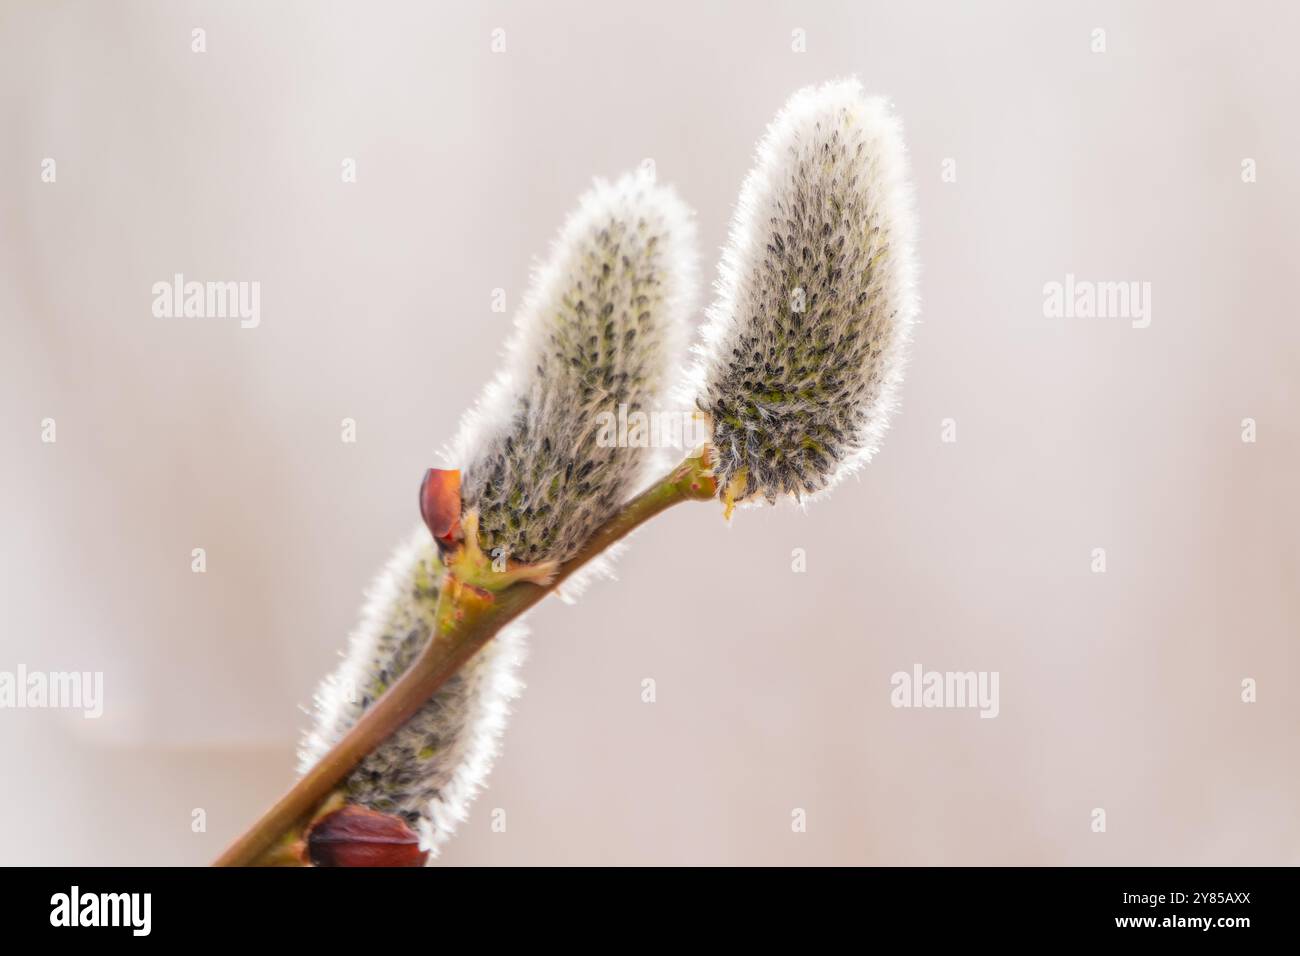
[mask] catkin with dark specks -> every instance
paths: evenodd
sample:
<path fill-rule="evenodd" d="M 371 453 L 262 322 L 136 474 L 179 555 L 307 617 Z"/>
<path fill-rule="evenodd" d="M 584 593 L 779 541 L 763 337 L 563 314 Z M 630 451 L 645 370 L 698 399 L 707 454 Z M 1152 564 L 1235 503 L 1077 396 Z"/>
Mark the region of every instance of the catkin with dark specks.
<path fill-rule="evenodd" d="M 873 454 L 883 437 L 901 377 L 905 349 L 917 309 L 912 245 L 914 228 L 901 127 L 882 99 L 865 97 L 856 79 L 800 90 L 776 117 L 758 146 L 756 164 L 744 184 L 720 270 L 717 299 L 710 309 L 694 379 L 696 404 L 711 422 L 720 487 L 730 487 L 736 501 L 802 498 L 823 491 Z"/>
<path fill-rule="evenodd" d="M 518 313 L 504 369 L 464 421 L 447 465 L 462 469 L 462 509 L 480 512 L 480 546 L 485 553 L 518 562 L 565 561 L 634 493 L 647 471 L 649 448 L 601 447 L 597 440 L 596 416 L 626 403 L 630 410 L 655 410 L 674 367 L 695 293 L 694 227 L 688 209 L 647 171 L 638 171 L 611 183 L 597 181 L 570 217 Z M 402 816 L 417 829 L 423 847 L 435 851 L 464 818 L 494 759 L 511 700 L 521 688 L 516 672 L 524 650 L 525 626 L 516 621 L 499 633 L 394 735 L 361 763 L 344 784 L 350 802 Z M 431 636 L 443 566 L 429 532 L 421 527 L 378 577 L 342 665 L 318 690 L 313 728 L 302 743 L 300 771 L 307 771 L 408 667 Z"/>

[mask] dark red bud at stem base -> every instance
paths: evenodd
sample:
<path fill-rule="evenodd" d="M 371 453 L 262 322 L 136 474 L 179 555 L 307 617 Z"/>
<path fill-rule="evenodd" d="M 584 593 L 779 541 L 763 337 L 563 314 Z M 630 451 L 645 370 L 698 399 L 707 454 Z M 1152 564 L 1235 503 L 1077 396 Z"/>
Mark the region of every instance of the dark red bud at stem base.
<path fill-rule="evenodd" d="M 348 805 L 321 818 L 313 824 L 307 835 L 308 857 L 315 867 L 421 867 L 427 862 L 428 852 L 420 848 L 417 835 L 402 818 L 354 805 Z"/>

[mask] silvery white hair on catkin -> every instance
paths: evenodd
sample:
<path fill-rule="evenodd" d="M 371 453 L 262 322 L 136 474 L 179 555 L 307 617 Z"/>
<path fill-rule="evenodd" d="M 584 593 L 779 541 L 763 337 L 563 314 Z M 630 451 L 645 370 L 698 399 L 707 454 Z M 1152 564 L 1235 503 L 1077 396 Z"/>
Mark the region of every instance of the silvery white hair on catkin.
<path fill-rule="evenodd" d="M 689 210 L 648 171 L 637 171 L 610 183 L 598 180 L 564 227 L 549 262 L 536 272 L 532 289 L 520 310 L 505 369 L 466 418 L 450 459 L 467 466 L 462 492 L 466 511 L 478 509 L 483 551 L 530 563 L 545 558 L 566 561 L 650 474 L 651 449 L 602 447 L 597 440 L 597 416 L 626 404 L 629 413 L 656 410 L 679 363 L 687 321 L 696 303 L 695 229 Z"/>
<path fill-rule="evenodd" d="M 509 703 L 523 687 L 516 674 L 525 654 L 525 625 L 516 621 L 501 631 L 439 689 L 422 708 L 351 773 L 344 786 L 348 801 L 403 817 L 418 831 L 422 848 L 434 850 L 452 834 L 489 772 L 509 711 Z M 299 772 L 306 773 L 360 718 L 362 714 L 409 667 L 432 635 L 443 569 L 437 548 L 423 525 L 396 552 L 370 588 L 358 628 L 352 635 L 344 661 L 317 689 L 313 726 L 300 747 Z"/>
<path fill-rule="evenodd" d="M 447 464 L 461 469 L 462 508 L 480 514 L 479 535 L 483 552 L 527 563 L 571 558 L 596 528 L 614 514 L 646 478 L 652 449 L 600 447 L 596 440 L 596 415 L 625 404 L 632 410 L 653 410 L 663 397 L 695 298 L 694 224 L 688 207 L 644 169 L 610 183 L 597 180 L 567 221 L 518 312 L 504 368 L 464 420 Z M 360 763 L 344 784 L 349 802 L 402 816 L 417 829 L 423 847 L 435 851 L 464 818 L 494 759 L 511 700 L 521 688 L 516 672 L 524 653 L 525 628 L 518 621 L 497 634 L 394 735 Z M 444 569 L 430 533 L 423 527 L 398 551 L 376 581 L 341 666 L 318 690 L 314 722 L 301 747 L 299 770 L 305 772 L 356 723 L 365 709 L 405 671 L 430 638 Z"/>
<path fill-rule="evenodd" d="M 787 494 L 799 500 L 826 490 L 874 454 L 888 425 L 916 311 L 913 210 L 901 126 L 884 99 L 865 97 L 856 78 L 799 90 L 768 127 L 740 195 L 691 382 L 696 406 L 708 417 L 718 455 L 716 468 L 721 488 L 731 486 L 736 501 L 774 500 Z"/>

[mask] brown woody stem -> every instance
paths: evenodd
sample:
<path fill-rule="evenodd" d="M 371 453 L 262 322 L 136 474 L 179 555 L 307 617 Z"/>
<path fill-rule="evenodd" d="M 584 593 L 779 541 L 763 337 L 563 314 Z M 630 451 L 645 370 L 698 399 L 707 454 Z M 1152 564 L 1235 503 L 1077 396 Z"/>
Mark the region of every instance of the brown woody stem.
<path fill-rule="evenodd" d="M 213 863 L 217 866 L 245 866 L 272 863 L 278 849 L 301 833 L 335 791 L 362 760 L 408 720 L 462 666 L 505 625 L 531 608 L 580 568 L 649 519 L 680 502 L 712 499 L 718 494 L 711 468 L 712 449 L 707 445 L 629 503 L 594 533 L 578 554 L 561 566 L 554 579 L 544 587 L 528 582 L 516 583 L 492 595 L 483 595 L 469 588 L 457 588 L 453 606 L 448 607 L 448 588 L 439 597 L 438 625 L 428 644 L 408 670 L 360 717 L 359 722 Z"/>

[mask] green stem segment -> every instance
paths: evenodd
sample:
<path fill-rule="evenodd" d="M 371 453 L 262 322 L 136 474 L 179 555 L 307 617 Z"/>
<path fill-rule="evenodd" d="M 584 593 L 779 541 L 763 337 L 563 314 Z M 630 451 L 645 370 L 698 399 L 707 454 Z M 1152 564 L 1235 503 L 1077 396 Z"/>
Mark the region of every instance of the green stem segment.
<path fill-rule="evenodd" d="M 593 534 L 578 554 L 561 566 L 553 581 L 544 586 L 521 581 L 489 596 L 468 588 L 460 588 L 451 607 L 446 588 L 439 597 L 438 628 L 415 662 L 361 717 L 355 725 L 297 783 L 215 861 L 215 866 L 249 866 L 267 862 L 284 840 L 302 831 L 357 765 L 410 718 L 461 667 L 504 626 L 530 609 L 580 568 L 649 519 L 676 504 L 692 500 L 710 500 L 718 494 L 711 468 L 712 449 L 706 445 L 629 503 Z"/>

